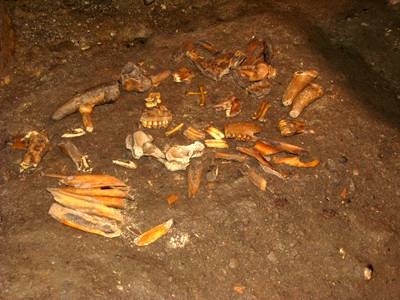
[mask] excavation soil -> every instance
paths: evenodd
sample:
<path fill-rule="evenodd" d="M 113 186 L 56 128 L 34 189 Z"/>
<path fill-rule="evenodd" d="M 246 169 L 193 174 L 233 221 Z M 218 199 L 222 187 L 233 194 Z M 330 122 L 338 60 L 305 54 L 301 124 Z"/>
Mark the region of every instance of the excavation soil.
<path fill-rule="evenodd" d="M 399 268 L 400 192 L 399 188 L 400 150 L 398 126 L 400 87 L 398 83 L 400 68 L 399 8 L 375 1 L 300 1 L 241 1 L 156 1 L 152 6 L 144 6 L 142 1 L 11 1 L 6 3 L 11 10 L 17 35 L 17 48 L 14 62 L 1 76 L 10 76 L 12 82 L 1 87 L 0 114 L 0 196 L 0 299 L 398 299 L 400 295 Z M 312 169 L 280 168 L 290 173 L 288 181 L 265 175 L 268 185 L 266 193 L 259 190 L 240 172 L 241 164 L 218 162 L 219 176 L 215 184 L 206 184 L 205 178 L 196 199 L 188 199 L 185 171 L 171 172 L 152 158 L 141 158 L 135 171 L 113 165 L 111 160 L 132 158 L 124 145 L 125 136 L 139 128 L 138 120 L 143 109 L 145 94 L 123 93 L 116 103 L 95 108 L 93 115 L 95 131 L 73 141 L 92 161 L 94 172 L 115 175 L 133 188 L 134 199 L 126 210 L 127 220 L 122 238 L 109 239 L 75 230 L 58 223 L 47 214 L 53 200 L 45 188 L 58 186 L 55 179 L 44 177 L 44 173 L 77 174 L 73 164 L 55 145 L 36 170 L 20 174 L 17 168 L 24 152 L 11 149 L 6 143 L 14 136 L 32 130 L 46 130 L 54 146 L 65 131 L 81 126 L 80 116 L 75 114 L 55 123 L 50 117 L 56 108 L 78 92 L 116 78 L 127 61 L 140 62 L 151 73 L 185 66 L 195 69 L 181 54 L 184 41 L 208 40 L 220 49 L 240 50 L 253 35 L 270 40 L 274 49 L 272 63 L 279 71 L 267 100 L 273 103 L 260 138 L 283 140 L 307 148 L 313 157 L 321 160 L 321 165 Z M 243 111 L 233 120 L 249 120 L 261 101 L 248 97 L 229 75 L 219 83 L 206 78 L 197 71 L 192 84 L 178 84 L 169 79 L 153 90 L 161 92 L 163 101 L 174 114 L 173 124 L 185 123 L 200 127 L 211 124 L 221 128 L 227 120 L 221 112 L 215 112 L 211 105 L 233 93 L 243 102 Z M 318 82 L 325 88 L 325 96 L 309 107 L 302 117 L 306 123 L 306 134 L 281 139 L 277 127 L 278 121 L 288 115 L 288 109 L 281 106 L 280 99 L 294 71 L 316 67 L 320 72 Z M 139 249 L 132 241 L 137 234 L 171 218 L 175 221 L 173 230 L 153 244 Z M 158 146 L 190 143 L 180 134 L 166 139 L 163 130 L 149 130 Z M 196 96 L 185 96 L 185 91 L 196 90 L 201 83 L 207 89 L 207 106 L 200 109 Z M 172 193 L 180 197 L 174 206 L 169 206 L 166 199 Z M 373 269 L 371 281 L 364 280 L 365 267 Z M 232 142 L 231 147 L 243 144 Z"/>

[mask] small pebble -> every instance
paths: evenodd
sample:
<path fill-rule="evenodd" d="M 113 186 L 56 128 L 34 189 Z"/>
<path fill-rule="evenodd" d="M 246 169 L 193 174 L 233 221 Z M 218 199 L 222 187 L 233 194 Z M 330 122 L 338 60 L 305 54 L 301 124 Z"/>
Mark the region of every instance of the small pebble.
<path fill-rule="evenodd" d="M 364 268 L 364 279 L 368 281 L 372 279 L 373 272 L 373 268 L 372 265 L 369 265 Z"/>

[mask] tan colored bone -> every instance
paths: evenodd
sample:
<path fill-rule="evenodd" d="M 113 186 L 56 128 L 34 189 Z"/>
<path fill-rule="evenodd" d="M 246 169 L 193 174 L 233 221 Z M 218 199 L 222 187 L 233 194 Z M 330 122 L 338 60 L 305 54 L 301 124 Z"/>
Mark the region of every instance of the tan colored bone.
<path fill-rule="evenodd" d="M 70 186 L 84 189 L 89 188 L 112 188 L 112 187 L 124 189 L 128 189 L 126 184 L 120 180 L 112 176 L 108 175 L 72 175 L 70 176 L 54 174 L 44 174 L 48 177 L 58 178 L 60 182 L 66 185 Z"/>
<path fill-rule="evenodd" d="M 293 100 L 293 104 L 292 109 L 289 114 L 289 116 L 293 118 L 297 118 L 303 111 L 306 107 L 324 95 L 324 91 L 322 87 L 320 85 L 313 83 L 312 83 L 305 87 L 304 90 Z"/>
<path fill-rule="evenodd" d="M 110 238 L 117 237 L 121 235 L 121 231 L 116 224 L 116 223 L 108 219 L 94 216 L 75 210 L 64 207 L 56 203 L 53 203 L 50 208 L 49 213 L 52 217 L 61 223 L 70 227 L 81 230 L 87 232 L 97 234 L 106 237 Z"/>
<path fill-rule="evenodd" d="M 134 161 L 128 160 L 112 160 L 113 164 L 129 169 L 136 169 L 137 167 L 137 166 Z"/>
<path fill-rule="evenodd" d="M 206 92 L 204 86 L 199 86 L 199 92 L 194 92 L 190 91 L 185 94 L 188 95 L 198 95 L 199 97 L 199 104 L 201 107 L 206 105 L 206 100 L 207 90 Z"/>
<path fill-rule="evenodd" d="M 64 154 L 66 155 L 72 160 L 76 167 L 78 171 L 89 172 L 93 169 L 89 166 L 87 155 L 83 155 L 80 151 L 76 146 L 75 144 L 68 140 L 69 141 L 63 142 L 62 142 L 58 145 Z"/>
<path fill-rule="evenodd" d="M 216 152 L 214 155 L 214 157 L 218 159 L 222 159 L 232 161 L 243 162 L 247 160 L 247 156 L 239 154 L 233 153 L 220 152 Z"/>
<path fill-rule="evenodd" d="M 85 130 L 90 133 L 93 132 L 94 128 L 93 123 L 91 118 L 91 114 L 93 110 L 94 106 L 94 104 L 90 103 L 86 103 L 88 104 L 83 104 L 79 107 L 79 111 L 82 117 L 82 120 Z"/>
<path fill-rule="evenodd" d="M 194 160 L 189 166 L 187 175 L 188 177 L 188 197 L 190 198 L 194 198 L 198 192 L 200 188 L 203 171 L 203 166 L 202 162 L 198 160 Z"/>
<path fill-rule="evenodd" d="M 145 106 L 148 108 L 156 107 L 157 105 L 161 104 L 162 100 L 161 99 L 161 94 L 158 92 L 152 92 L 148 94 L 148 95 L 145 99 Z"/>
<path fill-rule="evenodd" d="M 257 141 L 254 147 L 255 149 L 265 156 L 274 154 L 282 152 L 286 152 L 294 154 L 303 154 L 308 152 L 304 148 L 287 143 L 276 141 L 268 140 L 270 141 Z"/>
<path fill-rule="evenodd" d="M 211 126 L 209 126 L 205 131 L 211 136 L 215 139 L 219 139 L 218 140 L 225 138 L 225 137 L 224 133 L 219 130 L 218 128 Z"/>
<path fill-rule="evenodd" d="M 87 105 L 87 104 L 95 106 L 98 105 L 115 102 L 118 98 L 120 94 L 120 91 L 118 82 L 111 83 L 103 84 L 92 88 L 74 97 L 68 101 L 56 110 L 52 116 L 52 120 L 60 120 L 69 115 L 79 110 L 82 105 Z"/>
<path fill-rule="evenodd" d="M 222 149 L 229 148 L 229 147 L 228 143 L 224 140 L 218 139 L 208 139 L 204 141 L 205 145 L 209 148 L 218 148 Z"/>
<path fill-rule="evenodd" d="M 204 152 L 204 146 L 201 142 L 197 141 L 192 144 L 188 145 L 176 145 L 168 149 L 165 154 L 165 160 L 160 160 L 166 167 L 169 171 L 185 170 L 189 164 L 192 158 L 201 157 Z"/>
<path fill-rule="evenodd" d="M 265 116 L 269 109 L 270 109 L 271 105 L 268 101 L 262 101 L 258 110 L 254 115 L 252 118 L 253 119 L 257 120 L 261 122 L 266 122 L 266 120 L 267 120 Z"/>
<path fill-rule="evenodd" d="M 225 110 L 226 116 L 229 117 L 233 117 L 238 115 L 241 111 L 241 104 L 239 98 L 238 100 L 235 96 L 231 96 L 227 98 L 214 106 L 214 107 L 217 111 L 224 110 Z"/>
<path fill-rule="evenodd" d="M 128 92 L 144 92 L 148 90 L 152 87 L 153 83 L 149 77 L 145 75 L 145 73 L 143 69 L 132 62 L 128 62 L 123 68 L 121 72 L 121 83 L 124 90 Z"/>
<path fill-rule="evenodd" d="M 263 165 L 271 167 L 271 164 L 256 150 L 252 148 L 240 147 L 236 147 L 237 150 L 247 155 L 256 159 L 260 164 L 261 165 Z"/>
<path fill-rule="evenodd" d="M 168 70 L 165 70 L 155 75 L 151 76 L 151 81 L 153 85 L 153 86 L 157 87 L 160 83 L 168 78 L 171 74 L 172 73 Z"/>
<path fill-rule="evenodd" d="M 240 68 L 239 67 L 240 76 L 245 77 L 246 77 L 248 81 L 253 82 L 263 80 L 267 78 L 270 79 L 275 77 L 277 73 L 276 69 L 269 65 L 263 62 L 264 63 L 258 63 L 257 65 L 253 66 L 244 66 Z"/>
<path fill-rule="evenodd" d="M 102 197 L 121 198 L 125 198 L 129 196 L 128 191 L 119 189 L 117 188 L 85 188 L 63 187 L 64 188 L 60 188 L 56 189 L 56 190 L 73 194 L 85 196 L 98 196 Z"/>
<path fill-rule="evenodd" d="M 309 162 L 302 162 L 298 156 L 293 156 L 295 157 L 273 157 L 273 163 L 278 164 L 284 164 L 290 166 L 304 168 L 310 168 L 315 167 L 319 165 L 319 160 L 313 160 Z"/>
<path fill-rule="evenodd" d="M 48 150 L 49 145 L 49 141 L 47 135 L 43 133 L 40 133 L 36 131 L 31 131 L 22 139 L 28 141 L 27 150 L 21 163 L 20 164 L 20 173 L 27 169 L 32 168 L 36 168 Z"/>
<path fill-rule="evenodd" d="M 136 238 L 135 237 L 134 243 L 138 246 L 146 246 L 154 242 L 164 235 L 169 231 L 173 224 L 173 219 L 171 219 L 166 222 L 157 226 L 156 226 L 145 232 Z"/>
<path fill-rule="evenodd" d="M 247 172 L 247 175 L 250 181 L 257 187 L 262 191 L 266 191 L 267 183 L 264 177 L 257 172 L 254 168 L 249 168 Z"/>
<path fill-rule="evenodd" d="M 175 82 L 183 82 L 190 83 L 194 76 L 194 74 L 190 69 L 183 67 L 174 72 L 173 75 L 173 77 Z"/>
<path fill-rule="evenodd" d="M 121 212 L 118 210 L 104 205 L 99 203 L 94 202 L 90 202 L 82 199 L 82 197 L 76 197 L 70 194 L 55 191 L 51 191 L 54 199 L 56 201 L 64 206 L 81 211 L 85 213 L 91 214 L 112 219 L 118 221 L 122 221 L 123 219 Z"/>
<path fill-rule="evenodd" d="M 68 188 L 48 188 L 47 190 L 54 196 L 58 196 L 62 197 L 64 195 L 71 197 L 89 202 L 100 204 L 104 205 L 108 207 L 120 208 L 124 208 L 125 206 L 124 198 L 118 197 L 114 197 L 98 195 L 84 195 L 77 193 L 76 194 L 76 190 L 83 191 L 87 189 L 82 189 L 68 190 Z"/>
<path fill-rule="evenodd" d="M 295 135 L 303 133 L 305 128 L 305 122 L 300 120 L 287 120 L 283 119 L 279 121 L 279 127 L 281 135 L 286 137 Z"/>
<path fill-rule="evenodd" d="M 188 138 L 192 140 L 203 140 L 205 137 L 205 133 L 199 130 L 192 127 L 188 127 L 184 132 L 184 135 Z"/>
<path fill-rule="evenodd" d="M 176 133 L 181 130 L 184 126 L 184 123 L 180 123 L 180 124 L 165 132 L 165 136 L 167 136 L 167 137 L 172 135 Z"/>
<path fill-rule="evenodd" d="M 256 139 L 258 138 L 254 135 L 262 131 L 262 127 L 259 125 L 255 123 L 251 122 L 239 121 L 241 122 L 236 122 L 227 124 L 226 123 L 224 127 L 225 137 L 228 138 L 233 138 L 240 141 L 247 141 Z"/>
<path fill-rule="evenodd" d="M 314 70 L 307 70 L 305 71 L 299 71 L 295 72 L 290 83 L 289 84 L 283 96 L 282 100 L 283 106 L 287 106 L 291 105 L 293 101 L 300 92 L 318 76 L 318 71 Z"/>

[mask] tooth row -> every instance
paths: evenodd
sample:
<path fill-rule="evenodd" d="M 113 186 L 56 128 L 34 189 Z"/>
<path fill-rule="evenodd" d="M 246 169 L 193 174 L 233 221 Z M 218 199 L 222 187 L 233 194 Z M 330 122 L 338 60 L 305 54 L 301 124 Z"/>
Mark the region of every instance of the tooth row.
<path fill-rule="evenodd" d="M 143 127 L 148 128 L 164 128 L 168 126 L 169 122 L 169 121 L 166 120 L 162 121 L 144 121 L 142 120 L 141 122 L 143 126 Z"/>
<path fill-rule="evenodd" d="M 238 140 L 245 141 L 249 140 L 251 137 L 249 135 L 243 134 L 236 134 L 228 132 L 225 132 L 225 136 L 228 138 L 234 138 Z"/>

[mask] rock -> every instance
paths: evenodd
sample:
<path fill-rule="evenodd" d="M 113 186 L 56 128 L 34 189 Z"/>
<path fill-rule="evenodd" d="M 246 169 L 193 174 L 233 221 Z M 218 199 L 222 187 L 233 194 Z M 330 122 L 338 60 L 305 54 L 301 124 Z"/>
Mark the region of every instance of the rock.
<path fill-rule="evenodd" d="M 267 259 L 272 263 L 276 264 L 278 261 L 276 255 L 273 253 L 275 252 L 271 252 L 267 255 Z"/>
<path fill-rule="evenodd" d="M 142 41 L 143 42 L 150 38 L 151 34 L 152 36 L 153 31 L 149 26 L 142 23 L 131 23 L 122 27 L 118 32 L 117 39 L 121 42 L 130 45 L 138 41 Z"/>

